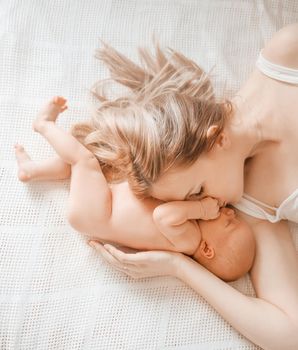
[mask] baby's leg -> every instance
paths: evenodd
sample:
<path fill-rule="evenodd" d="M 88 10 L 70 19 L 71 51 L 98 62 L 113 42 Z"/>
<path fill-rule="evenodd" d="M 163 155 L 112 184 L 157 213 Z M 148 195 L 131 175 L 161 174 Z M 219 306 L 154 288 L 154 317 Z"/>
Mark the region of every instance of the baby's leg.
<path fill-rule="evenodd" d="M 97 237 L 103 239 L 111 234 L 111 227 L 109 226 L 112 212 L 112 200 L 111 191 L 103 174 L 98 160 L 92 155 L 83 157 L 71 166 L 71 176 L 68 211 L 67 217 L 69 222 L 73 228 L 80 232 L 92 237 Z"/>
<path fill-rule="evenodd" d="M 104 176 L 101 170 L 100 164 L 93 154 L 74 137 L 59 128 L 54 122 L 59 114 L 66 108 L 65 104 L 66 100 L 62 98 L 56 97 L 49 103 L 39 115 L 34 123 L 34 129 L 45 137 L 55 150 L 60 157 L 67 163 L 71 164 L 71 177 L 68 212 L 68 219 L 73 227 L 79 231 L 91 234 L 95 232 L 110 220 L 111 212 L 111 192 Z"/>
<path fill-rule="evenodd" d="M 63 161 L 69 164 L 75 164 L 81 157 L 92 154 L 89 150 L 80 143 L 75 137 L 63 130 L 58 127 L 55 122 L 59 114 L 63 112 L 67 108 L 66 104 L 66 100 L 62 97 L 57 96 L 48 102 L 39 114 L 33 124 L 33 129 L 47 139 L 47 140 L 55 150 L 60 157 Z"/>
<path fill-rule="evenodd" d="M 70 178 L 71 172 L 71 166 L 65 162 L 58 156 L 50 158 L 37 162 L 32 160 L 25 150 L 23 146 L 16 144 L 15 147 L 15 154 L 17 159 L 18 165 L 18 176 L 19 180 L 24 182 L 31 181 L 36 181 L 59 180 L 66 179 Z"/>

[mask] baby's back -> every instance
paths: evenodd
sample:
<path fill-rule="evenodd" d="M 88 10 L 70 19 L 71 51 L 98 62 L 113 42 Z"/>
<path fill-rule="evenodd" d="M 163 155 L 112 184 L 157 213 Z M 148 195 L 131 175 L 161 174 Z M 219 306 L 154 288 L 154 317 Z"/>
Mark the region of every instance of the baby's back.
<path fill-rule="evenodd" d="M 140 200 L 131 191 L 127 182 L 122 182 L 124 183 L 109 185 L 112 193 L 112 212 L 108 230 L 110 232 L 104 232 L 105 241 L 108 241 L 106 237 L 110 237 L 111 242 L 137 249 L 144 250 L 160 249 L 162 250 L 179 251 L 158 229 L 154 223 L 152 216 L 153 210 L 159 205 L 163 203 L 162 201 L 151 198 Z M 101 239 L 100 234 L 96 238 Z"/>

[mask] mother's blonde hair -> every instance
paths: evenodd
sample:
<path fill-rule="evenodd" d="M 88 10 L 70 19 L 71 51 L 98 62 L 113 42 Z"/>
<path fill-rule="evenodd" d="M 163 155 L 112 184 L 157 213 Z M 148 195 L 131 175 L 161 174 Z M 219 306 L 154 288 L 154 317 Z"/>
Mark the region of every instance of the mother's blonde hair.
<path fill-rule="evenodd" d="M 174 166 L 188 166 L 194 163 L 201 154 L 211 149 L 224 127 L 227 116 L 232 112 L 232 103 L 228 100 L 216 101 L 211 82 L 208 75 L 197 64 L 180 53 L 170 48 L 162 49 L 155 41 L 155 55 L 151 54 L 148 49 L 142 48 L 138 49 L 141 65 L 135 63 L 104 42 L 102 48 L 96 51 L 96 58 L 100 59 L 109 69 L 111 78 L 98 81 L 92 89 L 92 93 L 98 101 L 99 105 L 89 121 L 75 124 L 71 129 L 71 133 L 95 155 L 99 161 L 103 172 L 109 182 L 118 182 L 127 178 L 134 193 L 140 197 L 149 196 L 152 184 L 169 169 Z M 104 92 L 104 88 L 111 80 L 128 88 L 128 92 L 121 97 L 109 99 Z M 212 125 L 218 126 L 215 133 L 207 138 L 207 130 Z"/>

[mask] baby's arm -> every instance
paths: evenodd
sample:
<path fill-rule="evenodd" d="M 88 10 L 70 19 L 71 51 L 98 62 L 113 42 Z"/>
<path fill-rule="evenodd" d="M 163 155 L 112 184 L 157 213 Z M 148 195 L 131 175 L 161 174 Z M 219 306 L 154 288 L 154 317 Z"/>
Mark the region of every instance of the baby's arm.
<path fill-rule="evenodd" d="M 197 231 L 199 230 L 197 220 L 200 219 L 211 219 L 217 217 L 219 208 L 216 200 L 209 197 L 201 200 L 191 201 L 174 201 L 162 204 L 155 208 L 153 215 L 153 219 L 156 225 L 163 235 L 181 252 L 191 255 L 196 251 L 200 238 Z"/>

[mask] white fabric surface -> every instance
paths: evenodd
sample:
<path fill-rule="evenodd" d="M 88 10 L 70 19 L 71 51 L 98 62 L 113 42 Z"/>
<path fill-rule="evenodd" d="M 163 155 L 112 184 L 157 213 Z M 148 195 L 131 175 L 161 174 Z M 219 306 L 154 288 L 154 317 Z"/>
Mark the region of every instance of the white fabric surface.
<path fill-rule="evenodd" d="M 221 93 L 226 84 L 228 96 L 232 96 L 251 72 L 260 50 L 276 30 L 298 20 L 298 1 L 224 0 L 166 0 L 162 1 L 146 0 L 62 0 L 1 0 L 0 5 L 0 78 L 0 199 L 0 348 L 4 350 L 85 349 L 243 349 L 258 349 L 226 323 L 200 296 L 176 279 L 165 277 L 135 281 L 112 269 L 86 244 L 86 239 L 68 225 L 65 214 L 69 185 L 68 181 L 24 184 L 18 181 L 13 145 L 16 141 L 23 144 L 34 159 L 39 160 L 55 154 L 53 150 L 40 135 L 32 131 L 32 122 L 41 105 L 53 95 L 61 94 L 68 99 L 69 110 L 58 119 L 58 124 L 66 129 L 74 122 L 88 117 L 87 90 L 95 80 L 106 76 L 106 70 L 92 57 L 101 37 L 129 56 L 136 58 L 136 45 L 151 45 L 151 36 L 154 31 L 160 39 L 161 43 L 182 51 L 208 70 L 215 64 L 214 81 L 217 93 Z M 253 295 L 253 289 L 247 276 L 231 285 L 248 295 Z M 292 225 L 293 235 L 298 250 L 297 226 Z"/>

